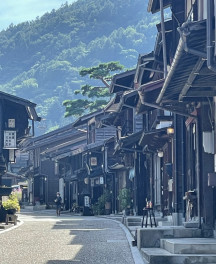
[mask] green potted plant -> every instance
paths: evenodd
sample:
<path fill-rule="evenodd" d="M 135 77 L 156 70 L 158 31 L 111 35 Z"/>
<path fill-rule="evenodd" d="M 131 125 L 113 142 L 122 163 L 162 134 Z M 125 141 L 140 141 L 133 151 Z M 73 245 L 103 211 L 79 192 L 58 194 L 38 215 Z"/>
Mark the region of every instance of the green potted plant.
<path fill-rule="evenodd" d="M 129 214 L 130 210 L 131 202 L 131 191 L 129 189 L 125 188 L 124 188 L 120 190 L 118 197 L 120 208 L 120 210 L 124 210 L 126 214 Z"/>
<path fill-rule="evenodd" d="M 93 211 L 95 215 L 98 215 L 109 214 L 111 209 L 111 203 L 112 195 L 109 190 L 104 190 L 103 194 L 99 197 L 97 202 L 93 205 Z"/>
<path fill-rule="evenodd" d="M 15 214 L 15 212 L 20 210 L 20 207 L 18 199 L 16 195 L 15 194 L 11 194 L 11 196 L 10 194 L 8 200 L 3 202 L 2 205 L 4 209 L 8 211 L 8 214 Z"/>

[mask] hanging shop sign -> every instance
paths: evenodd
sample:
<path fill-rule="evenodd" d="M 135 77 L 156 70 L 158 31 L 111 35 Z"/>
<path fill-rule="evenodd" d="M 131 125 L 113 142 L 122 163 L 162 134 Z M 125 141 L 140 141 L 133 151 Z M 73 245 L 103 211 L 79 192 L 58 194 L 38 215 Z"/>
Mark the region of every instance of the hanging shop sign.
<path fill-rule="evenodd" d="M 100 184 L 104 184 L 104 177 L 100 177 L 99 180 Z"/>
<path fill-rule="evenodd" d="M 97 157 L 92 157 L 91 156 L 90 161 L 91 166 L 97 166 Z"/>
<path fill-rule="evenodd" d="M 4 149 L 14 149 L 18 148 L 16 146 L 16 131 L 6 131 L 5 129 L 4 134 Z"/>
<path fill-rule="evenodd" d="M 13 149 L 9 149 L 9 162 L 14 163 L 15 161 L 15 150 Z"/>
<path fill-rule="evenodd" d="M 84 196 L 84 205 L 85 207 L 89 207 L 90 205 L 90 201 L 89 196 Z"/>
<path fill-rule="evenodd" d="M 15 119 L 8 119 L 8 128 L 15 128 Z"/>

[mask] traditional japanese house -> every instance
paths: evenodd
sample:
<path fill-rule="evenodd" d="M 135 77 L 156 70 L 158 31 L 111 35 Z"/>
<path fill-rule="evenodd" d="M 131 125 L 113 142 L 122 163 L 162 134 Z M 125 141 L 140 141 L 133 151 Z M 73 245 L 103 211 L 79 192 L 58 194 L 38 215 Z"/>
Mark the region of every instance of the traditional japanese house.
<path fill-rule="evenodd" d="M 172 20 L 167 20 L 166 22 L 162 21 L 157 27 L 158 31 L 154 51 L 150 53 L 139 56 L 134 81 L 134 89 L 138 90 L 139 98 L 137 103 L 132 106 L 136 106 L 136 112 L 143 114 L 143 132 L 140 140 L 137 144 L 141 147 L 146 159 L 145 165 L 149 179 L 145 182 L 148 186 L 145 194 L 147 199 L 152 201 L 154 208 L 164 215 L 172 215 L 172 224 L 181 224 L 183 215 L 185 211 L 184 202 L 180 197 L 184 196 L 184 183 L 182 179 L 184 172 L 184 167 L 181 165 L 184 164 L 184 129 L 183 125 L 186 117 L 193 116 L 186 110 L 186 104 L 167 102 L 166 106 L 157 104 L 157 99 L 163 86 L 175 52 L 175 43 L 178 43 L 178 38 L 173 30 L 173 24 L 176 25 Z M 182 19 L 182 12 L 179 12 L 179 3 L 173 8 L 177 14 L 176 19 Z M 155 3 L 157 7 L 160 1 L 151 2 L 148 5 L 157 9 Z M 165 1 L 164 6 L 166 7 L 170 5 L 170 1 Z"/>
<path fill-rule="evenodd" d="M 16 158 L 15 155 L 15 151 L 18 147 L 19 142 L 24 139 L 30 137 L 34 135 L 34 121 L 40 121 L 35 109 L 36 104 L 22 98 L 17 97 L 0 91 L 0 134 L 1 138 L 0 153 L 0 186 L 7 184 L 10 185 L 5 176 L 5 180 L 2 180 L 2 177 L 8 168 L 8 164 L 12 162 L 14 163 Z M 0 187 L 0 197 L 3 195 L 8 195 L 11 190 L 10 188 L 8 193 L 5 188 Z"/>
<path fill-rule="evenodd" d="M 73 128 L 72 124 L 66 126 L 41 136 L 31 139 L 27 144 L 23 145 L 23 151 L 26 151 L 30 153 L 30 157 L 28 169 L 25 174 L 29 182 L 29 202 L 33 204 L 46 204 L 50 205 L 54 204 L 54 199 L 57 191 L 60 192 L 65 205 L 69 209 L 69 200 L 68 196 L 70 183 L 69 179 L 73 176 L 73 173 L 76 169 L 73 165 L 78 166 L 79 162 L 79 156 L 76 163 L 71 164 L 70 155 L 77 154 L 76 150 L 86 144 L 86 132 L 78 130 Z M 73 171 L 71 168 L 73 166 Z"/>
<path fill-rule="evenodd" d="M 171 52 L 164 57 L 164 66 L 170 61 L 170 68 L 165 78 L 163 86 L 157 99 L 156 104 L 163 108 L 169 108 L 174 114 L 177 106 L 180 113 L 176 113 L 177 120 L 176 122 L 175 133 L 181 133 L 182 143 L 176 149 L 174 157 L 174 165 L 176 173 L 176 178 L 174 189 L 181 190 L 175 200 L 175 212 L 184 212 L 186 222 L 193 220 L 197 220 L 199 227 L 202 227 L 204 236 L 210 236 L 215 227 L 216 214 L 215 191 L 215 148 L 214 140 L 215 136 L 215 97 L 216 93 L 215 86 L 215 28 L 215 1 L 185 1 L 181 2 L 177 1 L 162 1 L 160 6 L 159 1 L 151 0 L 149 3 L 149 11 L 154 13 L 160 10 L 162 14 L 165 7 L 170 6 L 172 18 L 172 47 Z M 182 145 L 181 156 L 182 154 L 181 162 L 179 162 L 179 154 Z M 179 114 L 185 116 L 184 121 L 179 119 Z M 161 25 L 164 25 L 163 16 L 162 17 Z M 181 204 L 183 199 L 185 199 L 185 205 Z M 179 138 L 178 134 L 174 137 Z M 177 173 L 180 169 L 181 174 Z M 165 45 L 165 38 L 163 42 Z"/>
<path fill-rule="evenodd" d="M 115 150 L 120 152 L 123 157 L 130 161 L 130 166 L 118 166 L 120 172 L 124 171 L 130 175 L 129 170 L 133 171 L 134 177 L 131 187 L 133 191 L 133 197 L 135 213 L 141 214 L 147 200 L 151 200 L 155 208 L 164 215 L 173 215 L 175 225 L 181 223 L 181 218 L 183 211 L 183 200 L 178 204 L 181 204 L 181 215 L 174 214 L 178 197 L 183 195 L 183 186 L 178 184 L 179 189 L 175 189 L 178 179 L 177 174 L 182 174 L 181 170 L 177 168 L 181 162 L 183 148 L 181 144 L 182 140 L 181 134 L 183 131 L 177 128 L 177 124 L 182 124 L 185 115 L 180 111 L 183 107 L 175 104 L 170 107 L 162 107 L 156 103 L 157 98 L 164 83 L 165 71 L 163 61 L 163 49 L 161 43 L 163 37 L 162 24 L 157 25 L 158 33 L 154 51 L 148 54 L 139 55 L 136 71 L 126 72 L 115 76 L 111 85 L 111 92 L 117 93 L 109 108 L 113 115 L 112 124 L 119 128 L 119 137 L 116 145 Z M 170 20 L 165 23 L 165 33 L 164 37 L 168 42 L 166 48 L 167 54 L 172 54 L 172 48 L 170 40 L 172 39 L 172 21 Z M 180 146 L 178 153 L 178 160 L 174 162 L 174 154 Z M 124 127 L 127 121 L 130 125 L 132 129 L 128 128 L 126 133 Z M 178 135 L 173 133 L 174 128 L 178 131 Z M 136 130 L 136 124 L 140 124 L 138 130 Z M 125 157 L 130 156 L 129 160 Z"/>
<path fill-rule="evenodd" d="M 106 120 L 108 114 L 103 111 L 105 110 L 100 110 L 81 117 L 73 124 L 76 129 L 85 124 L 87 128 L 87 143 L 86 147 L 82 151 L 82 165 L 83 171 L 80 186 L 82 186 L 80 190 L 81 199 L 79 199 L 79 206 L 85 207 L 85 197 L 89 197 L 91 205 L 96 204 L 100 196 L 106 192 L 110 192 L 111 202 L 111 206 L 108 210 L 110 212 L 115 210 L 115 203 L 114 201 L 115 191 L 113 173 L 109 169 L 110 166 L 114 164 L 115 160 L 113 160 L 114 142 L 114 138 L 116 134 L 116 128 L 113 126 L 108 126 L 102 125 L 102 120 Z"/>
<path fill-rule="evenodd" d="M 110 92 L 116 94 L 113 100 L 107 107 L 105 111 L 110 113 L 108 122 L 116 127 L 118 131 L 116 141 L 114 155 L 120 157 L 120 161 L 110 168 L 115 174 L 116 184 L 116 188 L 118 195 L 124 189 L 130 190 L 131 202 L 128 206 L 131 208 L 131 214 L 142 214 L 142 210 L 145 204 L 146 193 L 145 189 L 147 185 L 145 183 L 146 179 L 145 156 L 141 147 L 139 147 L 138 143 L 141 137 L 143 128 L 143 115 L 136 115 L 135 108 L 139 98 L 138 91 L 134 89 L 134 84 L 135 70 L 131 70 L 114 76 L 110 88 Z M 117 203 L 117 211 L 121 211 L 121 207 L 119 203 Z"/>

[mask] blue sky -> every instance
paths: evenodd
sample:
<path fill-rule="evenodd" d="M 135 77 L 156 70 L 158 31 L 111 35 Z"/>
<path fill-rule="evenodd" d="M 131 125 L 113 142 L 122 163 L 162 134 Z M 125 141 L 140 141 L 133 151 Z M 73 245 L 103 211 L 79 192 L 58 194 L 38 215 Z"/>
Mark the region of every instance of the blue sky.
<path fill-rule="evenodd" d="M 57 9 L 63 4 L 67 1 L 65 0 L 0 0 L 0 30 L 6 29 L 12 22 L 15 25 L 25 21 L 34 20 L 37 16 L 41 17 L 44 13 L 49 12 L 53 9 Z M 76 1 L 77 0 L 67 0 L 68 4 L 70 4 Z"/>

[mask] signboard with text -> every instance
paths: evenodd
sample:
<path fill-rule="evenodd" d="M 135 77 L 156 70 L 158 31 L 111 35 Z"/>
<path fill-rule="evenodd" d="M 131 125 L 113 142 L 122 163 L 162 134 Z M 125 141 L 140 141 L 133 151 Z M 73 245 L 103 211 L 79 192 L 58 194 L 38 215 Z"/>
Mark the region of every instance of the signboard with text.
<path fill-rule="evenodd" d="M 97 166 L 97 157 L 92 157 L 91 156 L 90 161 L 91 166 Z"/>
<path fill-rule="evenodd" d="M 14 149 L 18 148 L 16 146 L 16 131 L 4 131 L 4 149 Z"/>
<path fill-rule="evenodd" d="M 8 119 L 8 127 L 11 128 L 15 128 L 15 119 Z"/>

